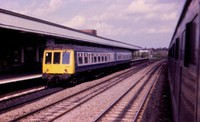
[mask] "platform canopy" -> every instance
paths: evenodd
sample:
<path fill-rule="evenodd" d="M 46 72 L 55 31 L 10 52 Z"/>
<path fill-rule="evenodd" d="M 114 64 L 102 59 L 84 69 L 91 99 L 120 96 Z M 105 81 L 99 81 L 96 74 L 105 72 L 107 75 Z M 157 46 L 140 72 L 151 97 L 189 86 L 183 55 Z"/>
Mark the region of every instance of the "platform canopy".
<path fill-rule="evenodd" d="M 58 37 L 86 42 L 109 46 L 122 48 L 134 50 L 138 50 L 142 48 L 141 47 L 119 41 L 106 38 L 89 34 L 87 34 L 78 30 L 74 29 L 64 26 L 50 22 L 35 18 L 17 13 L 2 9 L 0 9 L 0 28 L 3 28 L 17 30 L 27 32 L 40 34 Z"/>

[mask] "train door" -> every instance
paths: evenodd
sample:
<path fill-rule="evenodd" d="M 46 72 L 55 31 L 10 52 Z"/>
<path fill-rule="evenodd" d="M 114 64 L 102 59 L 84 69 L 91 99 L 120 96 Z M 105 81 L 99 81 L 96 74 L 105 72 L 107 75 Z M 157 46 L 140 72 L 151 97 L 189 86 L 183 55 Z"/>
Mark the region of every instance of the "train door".
<path fill-rule="evenodd" d="M 198 62 L 198 83 L 197 87 L 198 91 L 197 102 L 197 122 L 199 122 L 200 120 L 200 59 Z M 200 57 L 200 33 L 199 35 L 200 31 L 200 16 L 197 18 L 199 19 L 197 25 L 197 34 L 198 32 L 197 37 L 198 40 L 197 40 L 199 44 L 198 45 L 198 57 Z M 199 11 L 198 12 L 200 13 L 200 6 L 198 6 L 199 8 L 198 9 Z"/>
<path fill-rule="evenodd" d="M 180 84 L 181 80 L 180 79 L 180 71 L 181 73 L 180 64 L 180 39 L 178 36 L 175 40 L 175 42 L 172 47 L 173 53 L 173 66 L 171 67 L 173 72 L 172 75 L 173 73 L 172 77 L 172 81 L 171 83 L 173 87 L 172 88 L 173 101 L 172 101 L 175 108 L 174 111 L 175 121 L 178 121 L 178 116 L 179 110 L 178 105 L 179 107 L 179 98 L 180 88 Z"/>

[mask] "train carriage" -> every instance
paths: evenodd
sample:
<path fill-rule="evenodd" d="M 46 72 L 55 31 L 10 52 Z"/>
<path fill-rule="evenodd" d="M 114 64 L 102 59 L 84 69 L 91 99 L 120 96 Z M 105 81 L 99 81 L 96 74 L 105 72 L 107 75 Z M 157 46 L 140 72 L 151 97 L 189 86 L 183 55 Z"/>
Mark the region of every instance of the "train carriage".
<path fill-rule="evenodd" d="M 172 100 L 173 108 L 174 121 L 177 122 L 199 122 L 200 120 L 200 69 L 200 62 L 199 58 L 200 54 L 199 49 L 200 34 L 199 33 L 200 25 L 199 21 L 200 21 L 199 15 L 200 9 L 200 0 L 189 0 L 191 1 L 186 1 L 186 2 L 179 20 L 173 36 L 171 42 L 169 46 L 169 57 L 168 55 L 169 63 L 169 71 L 168 69 L 169 74 L 170 88 Z"/>
<path fill-rule="evenodd" d="M 122 64 L 125 65 L 129 65 L 132 59 L 132 51 L 123 49 L 109 48 L 92 47 L 88 46 L 67 45 L 65 44 L 57 44 L 52 46 L 48 47 L 44 50 L 43 63 L 43 71 L 42 69 L 43 74 L 43 78 L 48 80 L 48 85 L 50 85 L 54 84 L 53 82 L 60 80 L 64 80 L 68 79 L 72 76 L 83 72 L 88 72 L 97 69 L 103 68 L 110 67 Z"/>

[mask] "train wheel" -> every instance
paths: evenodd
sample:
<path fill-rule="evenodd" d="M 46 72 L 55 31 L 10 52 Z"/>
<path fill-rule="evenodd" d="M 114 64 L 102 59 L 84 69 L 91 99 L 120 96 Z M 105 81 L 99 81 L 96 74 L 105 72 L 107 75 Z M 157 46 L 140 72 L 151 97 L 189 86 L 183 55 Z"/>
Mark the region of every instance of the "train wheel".
<path fill-rule="evenodd" d="M 73 80 L 70 80 L 71 85 L 72 84 L 75 84 L 79 81 L 75 78 L 71 79 Z"/>
<path fill-rule="evenodd" d="M 54 80 L 48 80 L 47 83 L 48 88 L 49 87 L 53 87 L 55 85 Z"/>

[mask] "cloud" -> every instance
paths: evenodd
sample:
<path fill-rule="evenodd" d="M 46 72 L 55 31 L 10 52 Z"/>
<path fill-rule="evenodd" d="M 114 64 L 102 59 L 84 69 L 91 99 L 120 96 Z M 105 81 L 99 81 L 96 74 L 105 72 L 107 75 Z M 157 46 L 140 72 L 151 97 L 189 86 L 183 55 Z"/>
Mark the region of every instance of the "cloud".
<path fill-rule="evenodd" d="M 113 37 L 117 38 L 117 36 L 122 36 L 131 35 L 129 34 L 133 31 L 132 28 L 124 27 L 121 26 L 117 27 L 119 26 L 114 26 L 110 24 L 108 24 L 104 22 L 99 22 L 101 23 L 95 23 L 94 25 L 90 25 L 89 27 L 97 30 L 97 34 L 101 36 L 107 37 L 110 38 L 108 37 L 112 38 L 110 37 L 114 38 Z"/>
<path fill-rule="evenodd" d="M 104 13 L 97 15 L 95 15 L 91 17 L 91 20 L 99 22 L 104 21 L 111 20 L 112 18 L 112 20 L 116 18 L 120 19 L 116 16 L 114 15 L 116 14 L 109 12 L 105 13 Z"/>
<path fill-rule="evenodd" d="M 84 28 L 82 27 L 84 26 L 86 22 L 86 18 L 83 16 L 78 15 L 74 17 L 69 21 L 64 23 L 64 25 L 69 26 L 67 27 L 72 27 L 78 29 Z"/>
<path fill-rule="evenodd" d="M 168 33 L 171 31 L 171 28 L 167 26 L 163 26 L 155 28 L 150 28 L 146 29 L 147 31 L 146 32 L 150 34 L 155 34 Z"/>
<path fill-rule="evenodd" d="M 41 1 L 39 2 L 35 0 L 36 1 L 30 1 L 26 3 L 24 3 L 26 5 L 19 5 L 23 3 L 18 3 L 12 4 L 16 6 L 9 6 L 11 7 L 10 9 L 15 11 L 16 12 L 27 15 L 32 16 L 38 17 L 42 17 L 49 14 L 50 13 L 54 12 L 60 8 L 63 4 L 63 0 L 57 0 Z"/>
<path fill-rule="evenodd" d="M 154 0 L 134 0 L 128 7 L 126 11 L 127 13 L 132 14 L 139 14 L 154 13 L 158 13 L 163 12 L 170 11 L 174 8 L 175 4 L 173 3 L 159 3 L 158 1 Z M 149 2 L 150 1 L 152 2 Z"/>
<path fill-rule="evenodd" d="M 39 16 L 46 15 L 55 11 L 61 7 L 63 3 L 63 1 L 61 0 L 52 0 L 48 1 L 48 3 L 35 7 L 36 8 L 33 12 L 33 14 Z"/>
<path fill-rule="evenodd" d="M 139 14 L 143 13 L 147 13 L 147 12 L 149 9 L 149 5 L 144 3 L 146 2 L 143 0 L 136 0 L 134 1 L 129 5 L 127 9 L 127 13 L 135 13 Z"/>
<path fill-rule="evenodd" d="M 133 15 L 131 16 L 141 17 L 139 18 L 144 17 L 141 19 L 148 19 L 146 20 L 154 18 L 162 20 L 166 18 L 167 20 L 166 16 L 168 15 L 165 14 L 170 13 L 172 13 L 173 12 L 173 15 L 170 15 L 170 17 L 174 17 L 177 15 L 175 15 L 173 11 L 175 10 L 176 10 L 176 4 L 171 2 L 167 3 L 163 3 L 159 2 L 156 0 L 134 0 L 127 8 L 124 12 L 127 16 Z M 163 17 L 163 13 L 165 16 L 166 17 Z"/>
<path fill-rule="evenodd" d="M 81 0 L 81 2 L 94 3 L 103 1 L 101 0 Z"/>
<path fill-rule="evenodd" d="M 100 22 L 100 23 L 93 24 L 95 25 L 93 26 L 97 31 L 98 35 L 102 36 L 100 35 L 102 34 L 106 36 L 110 36 L 115 35 L 114 32 L 114 26 L 112 25 L 110 25 L 104 22 Z"/>
<path fill-rule="evenodd" d="M 50 0 L 49 5 L 49 9 L 50 11 L 54 11 L 60 7 L 62 5 L 63 1 L 61 0 Z"/>
<path fill-rule="evenodd" d="M 166 13 L 161 16 L 161 20 L 164 21 L 173 21 L 177 20 L 178 17 L 177 12 L 172 12 L 170 13 Z"/>
<path fill-rule="evenodd" d="M 115 0 L 115 2 L 108 0 L 82 0 L 78 1 L 70 0 L 34 0 L 32 1 L 26 1 L 4 2 L 0 1 L 0 7 L 17 12 L 56 23 L 60 24 L 61 23 L 66 26 L 78 29 L 96 29 L 99 36 L 101 36 L 112 39 L 129 41 L 134 39 L 139 40 L 145 42 L 146 39 L 151 38 L 158 36 L 162 39 L 163 34 L 165 36 L 164 40 L 170 40 L 175 26 L 179 16 L 180 8 L 184 2 L 181 0 L 176 1 L 172 0 Z"/>

